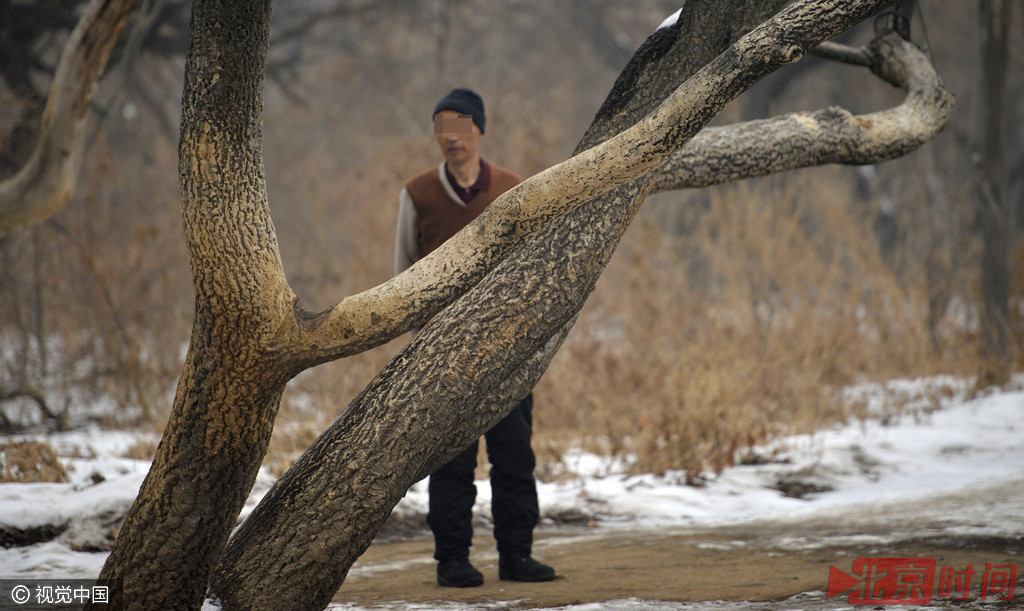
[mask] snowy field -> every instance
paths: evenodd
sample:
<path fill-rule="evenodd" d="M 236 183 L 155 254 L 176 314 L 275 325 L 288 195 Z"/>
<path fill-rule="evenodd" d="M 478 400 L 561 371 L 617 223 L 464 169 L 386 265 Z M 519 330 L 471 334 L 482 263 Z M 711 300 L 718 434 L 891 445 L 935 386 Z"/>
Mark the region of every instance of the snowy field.
<path fill-rule="evenodd" d="M 1020 537 L 1024 513 L 1024 390 L 1007 390 L 965 399 L 969 383 L 949 377 L 847 389 L 848 396 L 864 405 L 873 417 L 814 435 L 788 437 L 754 450 L 745 463 L 708 478 L 703 487 L 685 486 L 683 474 L 626 476 L 620 463 L 581 453 L 567 455 L 565 468 L 579 477 L 539 485 L 542 515 L 575 512 L 597 518 L 595 532 L 633 528 L 675 527 L 697 529 L 762 520 L 797 520 L 823 517 L 868 515 L 884 504 L 894 524 L 903 525 L 915 534 L 963 534 Z M 0 484 L 0 522 L 23 529 L 65 523 L 69 528 L 52 542 L 0 550 L 0 578 L 94 578 L 107 555 L 74 550 L 92 547 L 136 495 L 149 464 L 119 456 L 139 439 L 135 433 L 88 430 L 46 437 L 65 459 L 72 481 L 66 484 Z M 661 603 L 633 600 L 570 607 L 575 611 L 657 609 L 713 610 L 854 608 L 825 600 L 823 595 L 769 607 L 752 603 Z M 395 511 L 424 513 L 427 505 L 425 481 L 414 486 Z M 271 476 L 262 473 L 246 507 L 249 511 L 272 484 Z M 489 514 L 489 485 L 480 481 L 477 512 Z M 797 550 L 829 541 L 793 539 L 786 544 Z M 458 606 L 410 607 L 421 609 L 463 609 Z M 904 406 L 900 416 L 893 416 L 893 402 Z M 802 497 L 786 496 L 780 488 Z M 358 609 L 343 604 L 336 609 Z"/>

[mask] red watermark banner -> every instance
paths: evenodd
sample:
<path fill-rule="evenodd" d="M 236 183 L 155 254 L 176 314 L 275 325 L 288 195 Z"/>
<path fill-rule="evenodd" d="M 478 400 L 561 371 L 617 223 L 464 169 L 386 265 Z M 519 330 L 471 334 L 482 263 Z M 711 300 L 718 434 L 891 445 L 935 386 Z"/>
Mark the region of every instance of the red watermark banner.
<path fill-rule="evenodd" d="M 851 574 L 834 566 L 830 568 L 827 598 L 849 591 L 849 604 L 879 605 L 884 604 L 917 605 L 930 604 L 934 599 L 967 600 L 971 595 L 974 584 L 979 586 L 980 600 L 1013 600 L 1017 576 L 1017 566 L 1013 564 L 997 564 L 987 563 L 979 578 L 979 571 L 970 565 L 960 571 L 952 567 L 938 567 L 935 558 L 872 558 L 855 559 Z"/>

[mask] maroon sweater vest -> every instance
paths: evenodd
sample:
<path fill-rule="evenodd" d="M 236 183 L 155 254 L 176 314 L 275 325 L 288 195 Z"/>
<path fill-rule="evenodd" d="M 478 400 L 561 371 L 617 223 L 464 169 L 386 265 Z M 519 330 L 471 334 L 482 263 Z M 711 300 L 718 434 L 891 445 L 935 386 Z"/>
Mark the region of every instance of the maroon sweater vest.
<path fill-rule="evenodd" d="M 514 187 L 522 181 L 518 175 L 490 163 L 491 181 L 489 190 L 478 192 L 468 204 L 456 202 L 443 186 L 437 168 L 421 173 L 404 184 L 416 209 L 416 227 L 421 258 L 430 253 L 472 221 L 491 203 L 506 191 Z"/>

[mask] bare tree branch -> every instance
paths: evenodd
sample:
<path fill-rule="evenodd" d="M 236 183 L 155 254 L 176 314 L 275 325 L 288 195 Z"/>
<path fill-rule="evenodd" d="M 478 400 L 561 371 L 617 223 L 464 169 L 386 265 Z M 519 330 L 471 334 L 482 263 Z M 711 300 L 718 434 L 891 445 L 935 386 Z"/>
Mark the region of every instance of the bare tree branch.
<path fill-rule="evenodd" d="M 899 157 L 919 147 L 941 131 L 951 116 L 954 100 L 923 53 L 912 43 L 893 32 L 874 39 L 862 52 L 871 69 L 883 79 L 908 92 L 901 105 L 885 111 L 855 116 L 842 108 L 834 107 L 812 112 L 800 112 L 774 118 L 706 129 L 676 154 L 663 169 L 655 184 L 656 191 L 701 187 L 789 170 L 831 163 L 854 164 L 871 164 Z"/>
<path fill-rule="evenodd" d="M 85 129 L 90 105 L 99 79 L 103 72 L 114 45 L 129 17 L 138 4 L 138 0 L 92 0 L 63 50 L 44 111 L 38 143 L 26 164 L 12 177 L 0 183 L 0 234 L 28 227 L 45 219 L 64 207 L 73 196 L 85 146 Z"/>

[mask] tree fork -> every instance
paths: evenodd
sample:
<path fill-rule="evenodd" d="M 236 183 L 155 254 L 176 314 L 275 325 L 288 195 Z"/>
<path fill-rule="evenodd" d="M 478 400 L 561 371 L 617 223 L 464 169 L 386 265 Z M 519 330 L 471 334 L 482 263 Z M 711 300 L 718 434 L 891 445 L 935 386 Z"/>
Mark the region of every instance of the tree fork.
<path fill-rule="evenodd" d="M 954 99 L 919 48 L 893 31 L 880 34 L 861 50 L 830 44 L 823 55 L 868 67 L 882 79 L 908 92 L 904 102 L 892 109 L 856 116 L 842 108 L 834 107 L 811 112 L 799 112 L 773 118 L 705 129 L 671 158 L 661 171 L 654 186 L 655 192 L 702 187 L 795 169 L 833 163 L 857 165 L 876 163 L 900 157 L 920 147 L 943 129 L 952 114 Z"/>
<path fill-rule="evenodd" d="M 230 608 L 281 606 L 297 609 L 322 608 L 409 485 L 480 434 L 513 406 L 489 403 L 486 396 L 571 320 L 588 295 L 621 234 L 644 199 L 652 181 L 650 174 L 622 188 L 628 193 L 616 204 L 581 206 L 541 232 L 458 301 L 435 318 L 371 384 L 289 472 L 284 475 L 231 540 L 211 585 L 211 595 Z M 869 16 L 880 3 L 853 3 L 853 10 L 843 15 L 810 13 L 834 7 L 836 3 L 815 3 L 812 8 L 803 3 L 753 32 L 737 51 L 719 56 L 694 88 L 706 105 L 694 111 L 699 118 L 672 131 L 655 149 L 668 155 L 673 137 L 683 142 L 744 87 L 722 75 L 752 83 L 776 66 L 799 57 L 805 49 Z M 767 63 L 761 46 L 783 41 Z M 555 262 L 542 270 L 530 266 L 538 261 Z M 799 32 L 780 26 L 789 17 Z M 591 214 L 583 224 L 575 217 Z M 523 396 L 528 387 L 508 396 Z"/>

